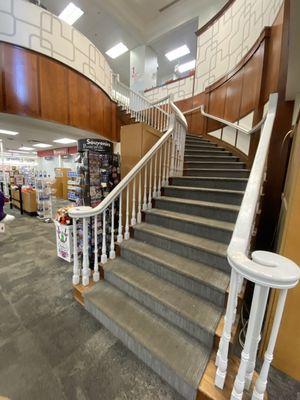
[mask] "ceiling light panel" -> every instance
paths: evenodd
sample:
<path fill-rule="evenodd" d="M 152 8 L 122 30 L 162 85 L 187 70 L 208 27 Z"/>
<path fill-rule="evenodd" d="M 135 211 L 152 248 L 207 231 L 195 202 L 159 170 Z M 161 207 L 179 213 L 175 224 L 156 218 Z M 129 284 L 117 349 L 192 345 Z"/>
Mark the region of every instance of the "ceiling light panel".
<path fill-rule="evenodd" d="M 70 2 L 62 12 L 60 13 L 59 18 L 64 21 L 70 25 L 72 25 L 85 13 L 81 9 L 71 2 Z"/>
<path fill-rule="evenodd" d="M 165 54 L 169 61 L 173 61 L 186 55 L 190 53 L 190 51 L 187 45 L 183 45 Z"/>
<path fill-rule="evenodd" d="M 34 147 L 41 148 L 47 148 L 52 147 L 52 145 L 43 143 L 40 143 L 33 145 Z"/>
<path fill-rule="evenodd" d="M 77 143 L 77 140 L 66 138 L 61 138 L 63 139 L 58 139 L 53 141 L 53 142 L 61 144 L 68 144 Z"/>
<path fill-rule="evenodd" d="M 21 150 L 26 151 L 33 151 L 34 149 L 35 148 L 24 146 L 20 147 L 19 150 L 20 150 L 23 151 Z"/>
<path fill-rule="evenodd" d="M 182 64 L 178 66 L 178 72 L 181 73 L 194 69 L 196 64 L 196 60 L 191 60 L 193 61 L 190 61 L 186 63 Z"/>
<path fill-rule="evenodd" d="M 3 134 L 10 135 L 14 136 L 19 134 L 19 132 L 13 131 L 8 130 L 0 129 L 0 134 Z"/>
<path fill-rule="evenodd" d="M 119 43 L 107 51 L 106 52 L 107 55 L 113 59 L 117 58 L 118 57 L 128 51 L 127 45 L 126 47 L 121 41 L 120 43 Z"/>

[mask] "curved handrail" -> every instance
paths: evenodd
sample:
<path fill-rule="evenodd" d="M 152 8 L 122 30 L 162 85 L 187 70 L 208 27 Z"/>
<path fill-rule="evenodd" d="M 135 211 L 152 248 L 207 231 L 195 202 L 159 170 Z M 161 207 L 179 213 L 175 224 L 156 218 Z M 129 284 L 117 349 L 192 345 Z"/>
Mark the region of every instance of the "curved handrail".
<path fill-rule="evenodd" d="M 231 122 L 221 118 L 205 112 L 204 109 L 205 106 L 203 104 L 201 105 L 193 108 L 182 113 L 185 114 L 183 115 L 189 114 L 198 110 L 200 110 L 202 115 L 209 118 L 231 127 L 243 133 L 248 135 L 253 133 L 257 131 L 262 126 L 265 121 L 266 117 L 266 115 L 262 118 L 260 122 L 256 124 L 253 128 L 249 129 L 244 128 L 240 125 Z"/>
<path fill-rule="evenodd" d="M 89 217 L 94 216 L 100 214 L 107 209 L 123 190 L 128 186 L 161 146 L 166 142 L 173 132 L 175 127 L 175 120 L 183 125 L 186 130 L 187 126 L 187 122 L 183 114 L 173 102 L 170 102 L 171 109 L 175 112 L 171 116 L 168 130 L 164 134 L 154 145 L 142 158 L 128 173 L 119 183 L 99 205 L 94 208 L 90 207 L 75 207 L 69 210 L 69 214 L 72 218 L 76 218 Z"/>

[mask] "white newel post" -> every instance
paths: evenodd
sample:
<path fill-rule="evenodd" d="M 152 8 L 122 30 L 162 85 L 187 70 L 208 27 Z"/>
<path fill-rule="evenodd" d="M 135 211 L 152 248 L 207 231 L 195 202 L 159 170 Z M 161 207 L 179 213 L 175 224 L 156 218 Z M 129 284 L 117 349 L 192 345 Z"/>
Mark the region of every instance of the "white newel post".
<path fill-rule="evenodd" d="M 115 228 L 115 214 L 114 216 L 115 210 L 115 203 L 113 200 L 111 207 L 111 240 L 109 257 L 110 259 L 114 259 L 116 257 L 115 248 L 115 238 L 114 234 Z"/>
<path fill-rule="evenodd" d="M 73 276 L 72 281 L 74 286 L 75 285 L 79 284 L 80 280 L 80 273 L 78 256 L 78 252 L 77 233 L 77 221 L 75 217 L 73 220 L 73 266 Z"/>
<path fill-rule="evenodd" d="M 98 218 L 97 214 L 94 218 L 94 264 L 93 281 L 95 282 L 99 281 L 100 276 L 99 275 L 98 256 Z"/>
<path fill-rule="evenodd" d="M 117 242 L 120 243 L 123 241 L 122 221 L 122 191 L 119 196 L 119 216 L 118 229 Z"/>
<path fill-rule="evenodd" d="M 84 217 L 86 218 L 83 218 L 83 253 L 82 274 L 82 282 L 84 286 L 90 285 L 89 284 L 89 277 L 90 273 L 89 264 L 89 253 L 88 232 L 88 217 Z"/>
<path fill-rule="evenodd" d="M 104 264 L 107 262 L 107 254 L 106 237 L 106 209 L 105 209 L 102 214 L 103 216 L 102 221 L 102 250 L 101 259 L 101 263 Z"/>

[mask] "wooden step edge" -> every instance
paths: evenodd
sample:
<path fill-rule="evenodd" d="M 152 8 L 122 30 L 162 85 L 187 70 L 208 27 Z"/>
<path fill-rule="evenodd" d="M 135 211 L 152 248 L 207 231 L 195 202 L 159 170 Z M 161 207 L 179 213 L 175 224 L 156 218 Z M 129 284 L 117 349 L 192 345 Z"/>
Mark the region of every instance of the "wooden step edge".
<path fill-rule="evenodd" d="M 212 352 L 211 356 L 203 375 L 199 384 L 196 400 L 226 400 L 230 399 L 231 393 L 234 383 L 235 378 L 238 371 L 240 360 L 237 356 L 230 356 L 228 361 L 228 365 L 227 376 L 225 382 L 224 389 L 222 390 L 218 388 L 214 385 L 215 374 L 217 369 L 215 365 L 216 352 Z M 252 383 L 250 390 L 244 392 L 243 400 L 250 400 L 255 383 L 258 376 L 258 374 L 255 370 Z M 265 393 L 264 400 L 268 400 L 268 395 L 269 394 Z"/>
<path fill-rule="evenodd" d="M 74 298 L 80 305 L 84 306 L 84 293 L 86 293 L 90 291 L 95 284 L 95 283 L 91 278 L 88 286 L 83 286 L 82 284 L 74 285 L 73 286 L 73 294 Z"/>

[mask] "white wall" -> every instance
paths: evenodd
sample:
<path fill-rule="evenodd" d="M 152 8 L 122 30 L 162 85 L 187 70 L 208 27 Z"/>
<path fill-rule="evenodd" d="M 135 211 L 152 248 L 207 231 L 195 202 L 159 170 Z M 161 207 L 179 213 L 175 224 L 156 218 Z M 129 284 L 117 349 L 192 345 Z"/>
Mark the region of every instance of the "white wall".
<path fill-rule="evenodd" d="M 73 68 L 89 78 L 102 88 L 109 95 L 111 95 L 111 81 L 112 83 L 111 69 L 101 52 L 83 35 L 73 27 L 64 22 L 54 15 L 47 11 L 24 0 L 0 0 L 0 40 L 16 44 L 33 50 L 51 57 Z"/>
<path fill-rule="evenodd" d="M 57 156 L 53 156 L 48 160 L 44 157 L 38 157 L 38 164 L 37 169 L 40 171 L 45 171 L 48 176 L 49 174 L 52 179 L 55 177 L 55 173 L 54 169 L 59 167 L 59 159 Z M 76 169 L 76 164 L 73 159 L 73 155 L 71 160 L 66 160 L 62 158 L 62 162 L 61 167 L 64 168 L 69 168 L 73 171 L 77 170 Z"/>

